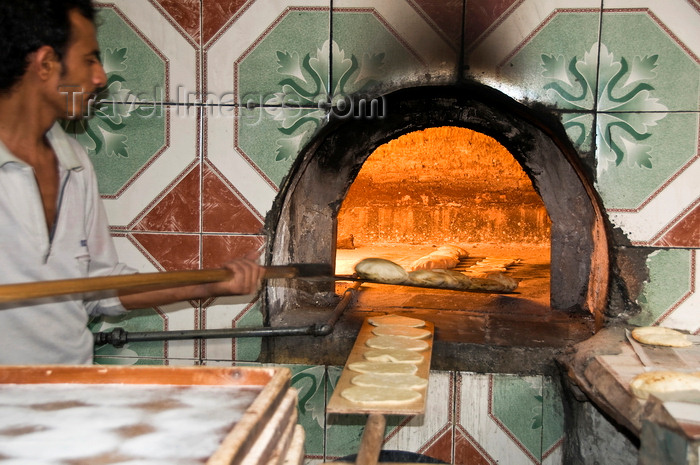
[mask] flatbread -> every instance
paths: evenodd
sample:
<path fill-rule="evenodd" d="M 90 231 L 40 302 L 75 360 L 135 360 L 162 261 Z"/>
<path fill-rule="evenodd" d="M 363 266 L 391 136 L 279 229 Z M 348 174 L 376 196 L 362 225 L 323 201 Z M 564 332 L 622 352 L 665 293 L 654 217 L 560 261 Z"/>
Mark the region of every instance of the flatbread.
<path fill-rule="evenodd" d="M 426 329 L 397 325 L 383 325 L 372 328 L 372 333 L 376 336 L 392 336 L 405 337 L 411 339 L 425 339 L 431 336 L 431 331 Z"/>
<path fill-rule="evenodd" d="M 365 352 L 363 357 L 369 361 L 382 362 L 405 363 L 411 363 L 418 364 L 422 362 L 424 358 L 422 355 L 415 351 L 398 349 L 373 349 Z"/>
<path fill-rule="evenodd" d="M 646 327 L 640 327 L 632 329 L 632 335 L 634 339 L 642 343 L 652 345 L 672 347 L 691 347 L 693 344 L 684 333 L 670 328 L 654 326 L 648 326 Z"/>
<path fill-rule="evenodd" d="M 414 375 L 393 375 L 371 374 L 363 374 L 352 377 L 351 383 L 358 386 L 381 387 L 393 389 L 395 388 L 406 389 L 421 389 L 428 385 L 428 380 L 424 378 Z"/>
<path fill-rule="evenodd" d="M 636 376 L 630 383 L 630 389 L 634 395 L 642 399 L 646 399 L 652 394 L 659 396 L 686 391 L 696 391 L 700 393 L 700 373 L 690 373 L 671 371 L 649 371 Z"/>
<path fill-rule="evenodd" d="M 421 327 L 425 326 L 425 321 L 419 319 L 398 315 L 382 315 L 368 318 L 368 322 L 374 326 L 387 325 L 398 325 L 416 327 Z"/>
<path fill-rule="evenodd" d="M 368 346 L 377 349 L 398 349 L 418 351 L 422 351 L 428 349 L 429 345 L 426 341 L 397 336 L 378 336 L 367 339 L 366 344 Z"/>
<path fill-rule="evenodd" d="M 341 396 L 351 402 L 371 406 L 389 406 L 407 404 L 418 400 L 422 397 L 421 393 L 411 389 L 400 388 L 390 389 L 383 387 L 352 386 L 341 391 Z"/>
<path fill-rule="evenodd" d="M 348 364 L 348 369 L 360 373 L 368 373 L 388 375 L 400 375 L 415 374 L 417 371 L 417 366 L 413 364 L 403 363 L 383 362 L 361 361 Z"/>
<path fill-rule="evenodd" d="M 389 260 L 380 258 L 366 258 L 355 264 L 355 273 L 361 278 L 384 283 L 396 284 L 400 284 L 408 279 L 408 273 L 399 265 Z"/>

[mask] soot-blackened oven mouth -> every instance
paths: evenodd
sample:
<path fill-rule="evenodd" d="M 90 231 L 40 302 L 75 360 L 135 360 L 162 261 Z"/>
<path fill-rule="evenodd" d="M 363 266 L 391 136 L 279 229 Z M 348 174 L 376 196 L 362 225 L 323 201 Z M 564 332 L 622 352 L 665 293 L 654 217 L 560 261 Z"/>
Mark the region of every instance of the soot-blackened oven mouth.
<path fill-rule="evenodd" d="M 389 259 L 409 270 L 413 262 L 443 245 L 456 244 L 468 251 L 455 268 L 466 272 L 484 258 L 507 258 L 515 260 L 505 271 L 520 282 L 514 294 L 482 293 L 346 282 L 291 280 L 266 286 L 264 305 L 270 327 L 295 326 L 325 321 L 342 298 L 346 306 L 332 333 L 323 337 L 267 338 L 263 357 L 266 361 L 343 365 L 364 317 L 389 312 L 419 317 L 435 324 L 433 368 L 515 373 L 543 371 L 557 352 L 592 335 L 600 324 L 607 300 L 609 259 L 605 219 L 595 193 L 557 121 L 544 124 L 515 103 L 483 87 L 411 89 L 384 96 L 376 113 L 333 118 L 324 131 L 308 145 L 283 185 L 266 223 L 271 237 L 268 253 L 271 264 L 306 263 L 330 263 L 338 275 L 351 274 L 355 263 L 368 256 Z"/>

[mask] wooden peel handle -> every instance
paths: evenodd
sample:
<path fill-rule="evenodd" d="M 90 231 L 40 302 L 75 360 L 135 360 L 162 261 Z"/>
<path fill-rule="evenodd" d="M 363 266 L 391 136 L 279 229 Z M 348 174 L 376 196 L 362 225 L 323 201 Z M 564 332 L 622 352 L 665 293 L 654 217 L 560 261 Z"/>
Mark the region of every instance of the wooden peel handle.
<path fill-rule="evenodd" d="M 228 279 L 232 273 L 226 268 L 211 269 L 143 273 L 72 279 L 0 285 L 0 303 L 62 295 L 86 293 L 106 290 L 127 291 L 137 291 L 222 281 Z M 294 266 L 273 266 L 265 268 L 264 278 L 289 278 L 297 276 L 299 270 Z"/>

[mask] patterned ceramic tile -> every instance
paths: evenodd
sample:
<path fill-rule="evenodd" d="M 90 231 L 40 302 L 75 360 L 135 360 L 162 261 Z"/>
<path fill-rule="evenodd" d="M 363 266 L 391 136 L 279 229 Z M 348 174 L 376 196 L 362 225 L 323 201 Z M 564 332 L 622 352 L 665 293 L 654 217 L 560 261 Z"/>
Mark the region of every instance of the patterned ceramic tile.
<path fill-rule="evenodd" d="M 163 15 L 171 24 L 175 24 L 196 43 L 199 43 L 200 36 L 201 4 L 201 0 L 155 0 L 160 8 Z"/>
<path fill-rule="evenodd" d="M 664 112 L 668 110 L 681 111 L 697 111 L 700 94 L 700 39 L 695 38 L 691 44 L 684 44 L 674 33 L 674 28 L 678 27 L 677 18 L 669 24 L 664 23 L 652 9 L 636 7 L 629 9 L 613 9 L 616 2 L 606 3 L 602 22 L 600 60 L 601 83 L 599 87 L 598 111 L 643 111 Z M 700 12 L 695 12 L 696 20 L 700 21 Z"/>
<path fill-rule="evenodd" d="M 413 452 L 440 460 L 446 463 L 452 463 L 454 385 L 453 372 L 440 372 L 430 371 L 428 394 L 425 415 L 401 419 L 397 426 L 385 436 L 383 449 Z"/>
<path fill-rule="evenodd" d="M 467 7 L 467 17 L 476 10 L 474 29 L 466 33 L 468 37 L 477 36 L 473 45 L 466 48 L 467 54 L 465 60 L 468 76 L 500 90 L 519 101 L 536 101 L 566 109 L 581 111 L 593 109 L 596 79 L 600 2 L 594 0 L 578 1 L 549 1 L 525 0 L 512 4 L 501 2 L 491 6 L 478 3 Z M 492 25 L 483 24 L 492 20 Z"/>
<path fill-rule="evenodd" d="M 115 328 L 122 328 L 129 332 L 174 331 L 192 329 L 196 322 L 198 311 L 186 302 L 169 305 L 154 309 L 135 310 L 122 317 L 106 317 L 95 321 L 91 326 L 92 332 L 110 332 Z M 174 359 L 199 360 L 199 343 L 191 340 L 179 341 L 130 342 L 119 348 L 107 344 L 95 347 L 95 357 L 119 357 L 125 361 L 121 363 L 142 364 L 141 359 L 148 360 L 162 360 L 166 361 Z"/>
<path fill-rule="evenodd" d="M 357 93 L 381 94 L 388 90 L 414 85 L 436 84 L 442 82 L 454 82 L 456 78 L 458 55 L 454 38 L 459 37 L 459 29 L 450 23 L 463 12 L 460 4 L 450 3 L 407 2 L 392 0 L 362 2 L 341 0 L 333 3 L 332 28 L 332 42 L 323 44 L 324 55 L 330 53 L 333 64 L 331 74 L 331 93 L 334 100 Z M 437 23 L 451 30 L 452 40 Z M 363 34 L 356 34 L 359 29 Z"/>
<path fill-rule="evenodd" d="M 324 451 L 325 404 L 326 371 L 324 366 L 287 365 L 292 371 L 292 386 L 298 390 L 298 404 L 299 422 L 304 428 L 306 436 L 305 445 L 306 458 L 322 458 Z"/>
<path fill-rule="evenodd" d="M 98 38 L 105 60 L 106 69 L 125 79 L 112 81 L 121 92 L 114 93 L 119 97 L 116 101 L 144 100 L 148 101 L 171 102 L 185 89 L 195 91 L 199 90 L 199 48 L 197 44 L 167 12 L 160 4 L 148 1 L 115 0 L 95 3 L 100 9 L 100 23 L 98 23 Z"/>
<path fill-rule="evenodd" d="M 647 264 L 649 271 L 649 280 L 644 285 L 641 295 L 638 300 L 642 312 L 629 321 L 634 325 L 648 325 L 657 324 L 663 326 L 681 329 L 697 333 L 700 329 L 700 320 L 698 316 L 698 310 L 700 303 L 700 295 L 697 291 L 700 287 L 700 267 L 697 250 L 668 249 L 654 252 L 647 258 Z"/>
<path fill-rule="evenodd" d="M 598 131 L 605 130 L 604 137 L 598 137 L 597 157 L 598 161 L 598 180 L 596 186 L 613 223 L 624 231 L 632 243 L 639 245 L 656 245 L 696 247 L 700 244 L 697 240 L 697 232 L 687 227 L 697 221 L 697 205 L 700 198 L 700 186 L 696 181 L 700 175 L 700 157 L 698 141 L 700 118 L 698 113 L 667 113 L 646 131 L 646 136 L 635 138 L 628 135 L 625 120 L 643 128 L 647 113 L 631 113 L 627 114 L 601 115 L 598 121 Z"/>
<path fill-rule="evenodd" d="M 594 128 L 595 126 L 593 113 L 585 113 L 562 112 L 559 117 L 568 137 L 572 144 L 574 149 L 578 151 L 579 156 L 593 167 L 595 166 L 595 154 L 593 141 L 595 133 Z"/>
<path fill-rule="evenodd" d="M 223 100 L 222 96 L 229 95 L 232 102 L 240 96 L 249 96 L 255 104 L 265 102 L 281 90 L 277 73 L 279 66 L 298 64 L 295 60 L 317 50 L 329 36 L 329 2 L 320 0 L 295 1 L 265 0 L 249 3 L 239 8 L 234 1 L 218 2 L 206 0 L 204 4 L 206 17 L 212 17 L 208 11 L 213 13 L 222 5 L 226 12 L 217 11 L 221 16 L 204 26 L 206 30 L 211 27 L 220 28 L 214 33 L 208 31 L 205 49 L 205 64 L 207 97 Z M 289 61 L 278 65 L 278 60 L 286 57 Z M 239 101 L 247 102 L 249 98 L 243 98 Z M 318 92 L 325 93 L 321 87 Z"/>
<path fill-rule="evenodd" d="M 549 389 L 541 377 L 523 377 L 508 375 L 497 375 L 462 373 L 459 378 L 456 400 L 457 404 L 457 424 L 455 434 L 455 463 L 463 464 L 482 463 L 506 463 L 516 465 L 537 463 L 561 463 L 560 445 L 563 428 L 560 402 L 554 391 Z M 553 424 L 544 424 L 545 419 Z"/>
<path fill-rule="evenodd" d="M 201 312 L 201 318 L 199 326 L 201 329 L 210 330 L 230 328 L 258 328 L 263 327 L 263 319 L 259 301 L 251 302 L 250 296 L 232 296 L 219 298 L 206 302 Z M 261 339 L 256 337 L 240 337 L 236 338 L 212 338 L 204 339 L 201 343 L 201 356 L 203 360 L 238 361 L 254 361 L 259 358 L 261 347 Z"/>

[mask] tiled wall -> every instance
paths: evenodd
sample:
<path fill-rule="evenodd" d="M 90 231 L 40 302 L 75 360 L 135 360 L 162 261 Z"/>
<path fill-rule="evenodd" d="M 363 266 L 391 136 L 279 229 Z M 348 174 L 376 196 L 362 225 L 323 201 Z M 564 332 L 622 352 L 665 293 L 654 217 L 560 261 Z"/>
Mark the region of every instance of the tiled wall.
<path fill-rule="evenodd" d="M 86 125 L 69 127 L 92 155 L 121 259 L 143 271 L 219 266 L 227 257 L 261 249 L 267 239 L 260 229 L 282 181 L 300 150 L 324 124 L 325 111 L 319 102 L 358 92 L 378 94 L 405 87 L 454 83 L 464 77 L 488 84 L 527 106 L 545 104 L 558 116 L 590 172 L 611 222 L 627 246 L 652 248 L 647 262 L 649 277 L 639 300 L 642 311 L 633 322 L 640 324 L 658 323 L 699 332 L 699 319 L 700 177 L 699 143 L 700 109 L 700 2 L 696 0 L 447 0 L 248 0 L 116 0 L 101 3 L 99 37 L 109 82 L 105 103 Z M 561 411 L 542 377 L 527 378 L 459 373 L 435 373 L 431 380 L 430 415 L 419 425 L 398 423 L 388 436 L 387 447 L 421 452 L 458 463 L 560 463 Z M 95 331 L 121 326 L 130 331 L 199 329 L 262 325 L 259 304 L 243 297 L 180 304 L 135 312 L 128 319 L 94 321 Z M 128 344 L 125 348 L 98 347 L 98 363 L 212 364 L 257 359 L 261 341 L 247 338 Z M 295 382 L 305 393 L 299 405 L 308 434 L 307 447 L 310 457 L 339 456 L 355 452 L 360 428 L 353 419 L 326 420 L 322 412 L 327 380 L 333 378 L 335 368 L 295 366 Z"/>

